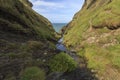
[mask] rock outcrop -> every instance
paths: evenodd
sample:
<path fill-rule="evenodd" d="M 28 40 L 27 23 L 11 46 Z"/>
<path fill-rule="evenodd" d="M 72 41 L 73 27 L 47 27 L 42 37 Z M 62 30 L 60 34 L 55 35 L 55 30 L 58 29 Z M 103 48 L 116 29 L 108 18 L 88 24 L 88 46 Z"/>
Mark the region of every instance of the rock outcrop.
<path fill-rule="evenodd" d="M 90 68 L 97 73 L 96 75 L 99 79 L 100 80 L 119 80 L 120 78 L 120 71 L 119 73 L 120 67 L 120 49 L 119 51 L 120 45 L 120 9 L 119 11 L 120 5 L 120 1 L 118 0 L 85 0 L 85 2 L 81 10 L 75 14 L 74 18 L 73 19 L 67 26 L 63 28 L 64 38 L 64 42 L 68 48 L 72 49 L 71 48 L 76 50 L 80 56 L 84 56 L 88 61 L 88 68 Z"/>

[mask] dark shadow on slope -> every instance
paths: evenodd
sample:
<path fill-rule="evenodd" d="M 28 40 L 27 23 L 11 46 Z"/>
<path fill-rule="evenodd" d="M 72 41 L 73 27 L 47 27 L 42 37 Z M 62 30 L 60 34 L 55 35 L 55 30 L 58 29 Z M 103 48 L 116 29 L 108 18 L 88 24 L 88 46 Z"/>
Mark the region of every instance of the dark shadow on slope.
<path fill-rule="evenodd" d="M 57 80 L 63 80 L 61 79 L 66 80 L 98 80 L 97 77 L 95 77 L 96 72 L 94 71 L 93 73 L 91 69 L 87 68 L 87 60 L 85 58 L 77 56 L 76 53 L 69 53 L 69 54 L 73 59 L 74 57 L 74 59 L 78 64 L 78 69 L 77 67 L 74 71 L 70 72 L 68 72 L 64 73 L 61 77 L 60 75 L 60 79 Z"/>
<path fill-rule="evenodd" d="M 61 76 L 59 80 L 63 80 L 61 79 L 66 80 L 98 80 L 95 76 L 94 77 L 95 73 L 92 73 L 91 70 L 84 68 L 78 68 L 73 71 L 69 73 L 65 73 Z"/>

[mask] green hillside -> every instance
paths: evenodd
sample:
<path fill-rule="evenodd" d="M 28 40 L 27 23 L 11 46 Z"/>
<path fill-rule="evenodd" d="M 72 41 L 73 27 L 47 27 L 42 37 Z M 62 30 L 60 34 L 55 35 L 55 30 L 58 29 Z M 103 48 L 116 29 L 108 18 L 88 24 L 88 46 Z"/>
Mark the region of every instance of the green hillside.
<path fill-rule="evenodd" d="M 46 80 L 44 79 L 51 80 L 92 80 L 120 80 L 120 0 L 86 0 L 81 10 L 76 13 L 72 21 L 65 27 L 61 30 L 64 34 L 63 36 L 64 44 L 67 48 L 67 50 L 63 52 L 57 50 L 55 45 L 57 42 L 57 34 L 53 28 L 49 20 L 44 17 L 33 10 L 32 9 L 33 4 L 27 0 L 0 0 L 0 80 Z"/>
<path fill-rule="evenodd" d="M 72 21 L 65 27 L 64 28 L 64 42 L 69 49 L 71 49 L 76 50 L 79 56 L 81 56 L 85 57 L 88 61 L 87 63 L 88 63 L 87 67 L 98 73 L 96 76 L 101 80 L 119 80 L 120 78 L 120 0 L 85 0 L 85 2 L 81 10 L 77 13 L 75 15 Z"/>
<path fill-rule="evenodd" d="M 19 34 L 23 34 L 23 36 L 31 37 L 32 36 L 39 39 L 41 38 L 46 39 L 50 39 L 54 38 L 54 32 L 54 31 L 51 24 L 47 19 L 42 16 L 38 14 L 34 11 L 32 9 L 30 5 L 31 3 L 24 2 L 27 0 L 1 0 L 0 1 L 0 20 L 1 24 L 0 25 L 1 25 L 0 29 L 6 31 L 10 31 L 12 33 Z M 53 32 L 51 32 L 52 30 Z"/>
<path fill-rule="evenodd" d="M 32 80 L 30 79 L 39 80 L 44 80 L 45 78 L 45 73 L 49 70 L 45 70 L 47 69 L 47 63 L 53 54 L 54 55 L 56 52 L 55 43 L 57 42 L 57 38 L 55 36 L 56 33 L 53 28 L 50 22 L 44 17 L 32 10 L 32 3 L 31 3 L 27 0 L 0 0 L 0 80 Z M 43 69 L 38 69 L 41 68 Z"/>

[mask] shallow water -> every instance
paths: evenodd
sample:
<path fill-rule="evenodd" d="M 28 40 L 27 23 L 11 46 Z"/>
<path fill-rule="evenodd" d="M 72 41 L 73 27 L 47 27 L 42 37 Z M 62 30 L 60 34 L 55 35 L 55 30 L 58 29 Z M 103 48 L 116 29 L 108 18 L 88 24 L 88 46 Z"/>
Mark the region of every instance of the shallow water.
<path fill-rule="evenodd" d="M 61 51 L 66 51 L 67 50 L 64 44 L 62 43 L 63 39 L 62 37 L 60 40 L 59 38 L 57 45 L 56 43 L 56 48 Z"/>
<path fill-rule="evenodd" d="M 55 73 L 56 76 L 55 77 L 54 75 L 52 80 L 98 80 L 95 76 L 94 77 L 95 73 L 92 73 L 90 69 L 87 68 L 87 64 L 84 58 L 81 57 L 76 54 L 76 52 L 73 52 L 69 50 L 68 51 L 66 47 L 63 43 L 63 38 L 59 39 L 57 44 L 56 45 L 56 46 L 58 50 L 66 52 L 66 54 L 67 54 L 73 58 L 76 63 L 77 61 L 78 66 L 75 70 L 71 72 L 66 74 L 64 73 L 65 74 L 61 73 L 63 74 L 59 73 Z"/>

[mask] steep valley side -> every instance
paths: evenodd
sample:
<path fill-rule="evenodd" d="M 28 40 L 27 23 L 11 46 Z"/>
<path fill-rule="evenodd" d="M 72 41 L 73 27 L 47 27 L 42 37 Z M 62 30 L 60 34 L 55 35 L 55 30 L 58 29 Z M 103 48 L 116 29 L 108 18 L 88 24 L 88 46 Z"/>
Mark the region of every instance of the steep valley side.
<path fill-rule="evenodd" d="M 97 73 L 96 76 L 100 80 L 119 80 L 120 78 L 120 38 L 120 5 L 120 1 L 118 0 L 85 0 L 85 2 L 82 8 L 83 9 L 76 13 L 73 19 L 67 26 L 63 28 L 64 38 L 64 44 L 70 49 L 74 51 L 77 51 L 77 55 L 85 57 L 87 60 L 87 67 L 91 69 L 92 69 L 92 71 Z"/>
<path fill-rule="evenodd" d="M 75 15 L 73 19 L 67 26 L 62 29 L 63 33 L 63 43 L 69 51 L 64 51 L 62 52 L 56 49 L 56 44 L 58 39 L 57 34 L 53 28 L 49 20 L 32 10 L 32 3 L 29 2 L 29 0 L 0 0 L 0 80 L 46 80 L 44 79 L 51 80 L 106 80 L 120 80 L 120 24 L 120 0 L 86 0 L 81 10 L 77 13 Z"/>
<path fill-rule="evenodd" d="M 46 64 L 53 55 L 56 54 L 56 49 L 55 45 L 57 41 L 57 38 L 55 37 L 56 33 L 53 28 L 51 23 L 44 17 L 32 10 L 32 3 L 31 3 L 27 0 L 0 0 L 0 80 L 24 80 L 24 77 L 29 79 L 30 77 L 31 79 L 36 78 L 33 80 L 37 80 L 37 78 L 43 80 L 45 79 L 44 76 L 46 72 L 48 72 L 47 64 Z M 32 76 L 34 72 L 34 76 L 31 78 L 32 77 L 28 75 L 32 74 Z M 25 68 L 27 72 L 28 70 L 29 72 L 30 73 L 25 73 Z M 42 75 L 37 76 L 35 75 L 40 74 Z M 20 76 L 23 76 L 23 79 L 21 79 L 22 77 Z M 38 69 L 41 68 L 42 70 Z"/>

